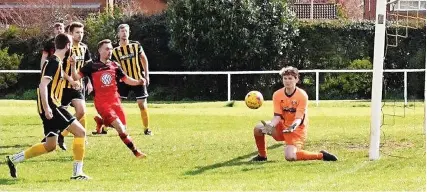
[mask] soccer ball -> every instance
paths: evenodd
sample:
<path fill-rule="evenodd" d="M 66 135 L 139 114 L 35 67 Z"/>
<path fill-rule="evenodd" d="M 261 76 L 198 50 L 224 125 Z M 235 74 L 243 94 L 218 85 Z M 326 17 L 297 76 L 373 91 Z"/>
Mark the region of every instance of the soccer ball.
<path fill-rule="evenodd" d="M 246 106 L 252 109 L 257 109 L 262 106 L 263 100 L 264 102 L 263 95 L 258 91 L 251 91 L 246 95 L 245 100 Z"/>

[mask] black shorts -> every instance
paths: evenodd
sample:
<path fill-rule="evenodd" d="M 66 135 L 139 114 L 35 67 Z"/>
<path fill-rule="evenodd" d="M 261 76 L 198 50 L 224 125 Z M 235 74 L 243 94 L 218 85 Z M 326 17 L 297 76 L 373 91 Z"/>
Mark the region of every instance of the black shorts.
<path fill-rule="evenodd" d="M 77 90 L 70 88 L 64 88 L 63 90 L 63 94 L 61 100 L 61 106 L 66 106 L 70 105 L 72 100 L 78 99 L 80 100 L 84 100 L 84 94 L 83 90 Z"/>
<path fill-rule="evenodd" d="M 122 99 L 127 99 L 128 96 L 130 91 L 133 91 L 137 100 L 140 99 L 145 99 L 149 96 L 147 91 L 147 87 L 144 85 L 132 86 L 128 85 L 123 82 L 118 82 L 118 91 Z"/>
<path fill-rule="evenodd" d="M 42 120 L 44 129 L 44 134 L 46 137 L 50 137 L 59 134 L 71 124 L 75 119 L 75 117 L 69 113 L 66 109 L 62 107 L 58 107 L 54 105 L 50 105 L 52 111 L 53 117 L 52 119 L 48 120 L 43 113 L 40 116 Z"/>

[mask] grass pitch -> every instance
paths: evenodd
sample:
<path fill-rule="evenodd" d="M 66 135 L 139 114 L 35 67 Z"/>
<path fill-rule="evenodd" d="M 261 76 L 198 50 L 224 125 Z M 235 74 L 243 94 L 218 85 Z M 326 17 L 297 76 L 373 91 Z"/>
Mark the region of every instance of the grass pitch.
<path fill-rule="evenodd" d="M 377 161 L 368 161 L 368 155 L 370 124 L 370 109 L 369 102 L 321 101 L 319 108 L 310 103 L 308 136 L 305 149 L 311 151 L 327 150 L 339 156 L 339 162 L 308 161 L 288 162 L 284 160 L 282 144 L 268 138 L 269 149 L 268 154 L 269 161 L 265 163 L 257 163 L 247 162 L 257 153 L 252 133 L 253 126 L 262 119 L 269 120 L 273 114 L 271 102 L 266 102 L 259 110 L 251 110 L 245 107 L 243 102 L 236 102 L 234 107 L 225 107 L 225 102 L 163 104 L 159 103 L 149 103 L 150 123 L 154 136 L 144 136 L 138 106 L 134 103 L 124 103 L 128 124 L 128 130 L 137 146 L 148 154 L 148 158 L 143 160 L 136 159 L 121 141 L 114 130 L 103 136 L 88 135 L 89 142 L 84 163 L 84 170 L 94 180 L 86 181 L 70 181 L 72 167 L 71 136 L 65 139 L 70 150 L 64 152 L 59 149 L 52 153 L 31 159 L 17 165 L 19 179 L 14 180 L 9 177 L 8 169 L 3 160 L 5 155 L 20 151 L 40 141 L 43 133 L 41 122 L 37 113 L 35 101 L 0 100 L 0 107 L 0 190 L 64 190 L 68 191 L 83 190 L 259 190 L 370 190 L 407 190 L 426 191 L 426 155 L 425 136 L 423 132 L 423 103 L 413 103 L 405 109 L 400 104 L 388 103 L 384 108 L 385 116 L 381 139 L 381 159 Z M 92 103 L 88 105 L 88 133 L 94 129 L 95 124 L 92 118 L 96 114 Z"/>

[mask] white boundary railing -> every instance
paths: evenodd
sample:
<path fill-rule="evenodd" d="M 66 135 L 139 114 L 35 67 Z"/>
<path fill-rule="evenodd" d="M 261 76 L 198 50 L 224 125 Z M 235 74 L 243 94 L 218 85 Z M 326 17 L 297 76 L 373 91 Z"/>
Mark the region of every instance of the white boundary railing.
<path fill-rule="evenodd" d="M 235 75 L 258 74 L 278 74 L 280 71 L 150 71 L 150 74 L 157 75 L 227 75 L 227 101 L 231 101 L 231 75 Z M 315 73 L 316 77 L 315 76 L 316 96 L 316 105 L 319 106 L 319 77 L 320 73 L 371 73 L 374 71 L 370 69 L 344 70 L 333 70 L 316 69 L 312 70 L 299 70 L 300 73 Z M 407 73 L 412 72 L 425 72 L 425 69 L 385 69 L 384 72 L 393 73 L 404 73 L 403 78 L 404 76 L 404 100 L 406 106 L 407 104 Z M 0 70 L 0 73 L 40 73 L 40 70 Z"/>

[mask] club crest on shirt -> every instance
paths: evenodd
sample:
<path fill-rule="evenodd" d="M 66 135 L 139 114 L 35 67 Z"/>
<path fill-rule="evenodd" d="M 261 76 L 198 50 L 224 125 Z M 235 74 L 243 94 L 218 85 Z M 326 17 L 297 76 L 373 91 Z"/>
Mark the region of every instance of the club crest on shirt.
<path fill-rule="evenodd" d="M 102 84 L 107 86 L 111 85 L 111 83 L 113 79 L 112 75 L 108 73 L 105 73 L 101 75 L 101 82 L 104 83 Z"/>
<path fill-rule="evenodd" d="M 293 105 L 297 105 L 299 103 L 295 100 L 292 100 L 291 103 Z"/>

